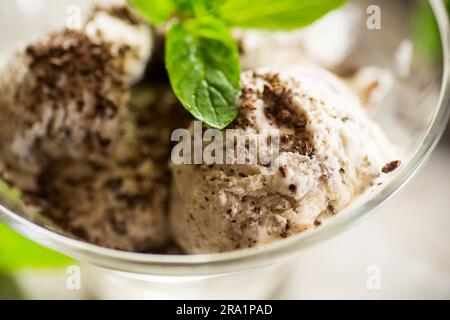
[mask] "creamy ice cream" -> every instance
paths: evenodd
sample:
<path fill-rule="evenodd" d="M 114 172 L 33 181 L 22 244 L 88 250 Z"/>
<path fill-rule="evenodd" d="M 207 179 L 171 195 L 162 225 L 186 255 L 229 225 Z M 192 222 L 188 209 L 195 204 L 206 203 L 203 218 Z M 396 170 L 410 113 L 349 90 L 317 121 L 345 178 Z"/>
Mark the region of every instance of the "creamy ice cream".
<path fill-rule="evenodd" d="M 358 98 L 345 83 L 321 68 L 306 65 L 288 70 L 266 69 L 244 73 L 242 77 L 243 93 L 238 105 L 240 113 L 232 128 L 263 130 L 269 128 L 280 129 L 280 154 L 278 160 L 278 173 L 268 176 L 262 165 L 173 165 L 173 196 L 170 220 L 173 234 L 178 243 L 189 253 L 222 252 L 265 244 L 320 225 L 326 217 L 332 216 L 347 206 L 377 180 L 386 163 L 393 160 L 389 142 L 379 127 L 370 120 L 361 106 Z"/>
<path fill-rule="evenodd" d="M 63 161 L 53 162 L 37 177 L 40 187 L 37 194 L 28 194 L 25 198 L 26 204 L 32 204 L 34 208 L 55 222 L 57 226 L 69 234 L 95 244 L 115 249 L 138 252 L 159 252 L 167 243 L 169 235 L 166 218 L 168 199 L 169 172 L 166 164 L 170 148 L 168 144 L 170 127 L 167 123 L 172 113 L 180 109 L 175 98 L 168 88 L 157 88 L 146 86 L 140 86 L 132 90 L 132 97 L 128 106 L 130 113 L 124 124 L 124 134 L 110 155 L 110 159 L 101 161 Z M 172 125 L 184 125 L 176 122 Z"/>
<path fill-rule="evenodd" d="M 131 88 L 144 75 L 151 53 L 153 32 L 127 7 L 110 7 L 103 9 L 95 8 L 82 30 L 66 30 L 54 33 L 42 40 L 28 46 L 25 51 L 15 56 L 0 77 L 0 124 L 1 152 L 0 171 L 2 178 L 24 191 L 24 201 L 36 210 L 49 218 L 66 233 L 89 242 L 110 248 L 140 252 L 159 251 L 169 239 L 166 221 L 170 176 L 167 165 L 170 152 L 170 134 L 175 127 L 186 126 L 185 115 L 168 87 L 144 84 Z"/>
<path fill-rule="evenodd" d="M 151 29 L 135 16 L 128 7 L 95 10 L 82 31 L 66 30 L 54 33 L 41 41 L 31 44 L 21 53 L 17 54 L 0 74 L 0 107 L 2 114 L 0 118 L 0 135 L 2 142 L 0 149 L 2 156 L 0 171 L 5 171 L 6 179 L 12 180 L 23 189 L 35 189 L 36 185 L 33 179 L 50 160 L 65 158 L 89 160 L 97 160 L 108 157 L 123 134 L 123 124 L 126 117 L 129 98 L 129 86 L 143 74 L 150 55 L 151 41 Z"/>
<path fill-rule="evenodd" d="M 39 182 L 44 187 L 39 195 L 40 211 L 47 215 L 67 232 L 95 244 L 116 249 L 138 252 L 154 252 L 163 249 L 169 238 L 168 224 L 166 219 L 169 202 L 170 173 L 168 167 L 168 161 L 170 153 L 170 134 L 175 128 L 187 126 L 190 118 L 180 107 L 176 99 L 167 87 L 157 87 L 149 85 L 140 85 L 132 90 L 130 103 L 128 107 L 129 115 L 124 124 L 124 134 L 111 154 L 110 160 L 91 162 L 81 161 L 56 163 L 47 169 L 40 175 Z"/>
<path fill-rule="evenodd" d="M 131 99 L 128 107 L 129 113 L 123 125 L 124 133 L 107 159 L 99 161 L 73 160 L 51 161 L 38 176 L 39 190 L 26 196 L 24 200 L 53 221 L 66 233 L 89 242 L 109 248 L 137 252 L 160 252 L 168 242 L 170 233 L 166 219 L 169 202 L 170 173 L 167 165 L 170 153 L 170 134 L 175 128 L 186 126 L 189 122 L 187 114 L 183 112 L 169 88 L 140 85 L 132 90 Z"/>
<path fill-rule="evenodd" d="M 113 43 L 125 45 L 128 47 L 124 55 L 123 62 L 123 67 L 126 74 L 131 82 L 136 82 L 142 78 L 153 49 L 153 35 L 151 30 L 147 24 L 143 22 L 139 16 L 127 6 L 100 7 L 94 8 L 93 12 L 86 22 L 85 29 L 85 34 L 96 41 Z"/>

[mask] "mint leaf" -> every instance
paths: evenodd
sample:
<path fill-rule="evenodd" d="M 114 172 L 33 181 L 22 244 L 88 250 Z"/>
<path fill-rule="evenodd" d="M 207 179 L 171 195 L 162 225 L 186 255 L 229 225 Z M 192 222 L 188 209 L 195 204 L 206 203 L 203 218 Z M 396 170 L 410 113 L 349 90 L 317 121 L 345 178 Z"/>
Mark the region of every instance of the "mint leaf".
<path fill-rule="evenodd" d="M 236 103 L 240 90 L 240 67 L 237 47 L 227 27 L 220 21 L 210 18 L 175 23 L 168 32 L 166 42 L 166 66 L 172 87 L 176 95 L 183 105 L 193 116 L 214 128 L 223 129 L 234 120 L 237 115 Z"/>
<path fill-rule="evenodd" d="M 299 28 L 306 26 L 325 15 L 327 13 L 339 7 L 344 4 L 347 0 L 227 0 L 219 10 L 219 14 L 222 19 L 230 25 L 234 27 L 288 30 Z"/>
<path fill-rule="evenodd" d="M 34 268 L 43 269 L 62 267 L 74 262 L 71 259 L 48 249 L 44 248 L 25 238 L 10 229 L 6 226 L 0 223 L 0 272 L 12 273 L 24 269 Z"/>
<path fill-rule="evenodd" d="M 166 22 L 169 18 L 175 11 L 175 7 L 172 0 L 129 0 L 129 2 L 143 18 L 154 24 L 160 24 Z"/>
<path fill-rule="evenodd" d="M 208 15 L 213 13 L 217 11 L 222 4 L 228 0 L 173 0 L 177 11 L 190 16 L 196 17 L 200 17 Z"/>

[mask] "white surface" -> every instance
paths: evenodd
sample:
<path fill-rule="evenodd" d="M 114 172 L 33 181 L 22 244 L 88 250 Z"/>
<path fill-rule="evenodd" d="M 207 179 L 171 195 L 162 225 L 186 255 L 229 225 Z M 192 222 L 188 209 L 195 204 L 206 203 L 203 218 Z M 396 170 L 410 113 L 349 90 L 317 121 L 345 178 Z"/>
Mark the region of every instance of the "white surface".
<path fill-rule="evenodd" d="M 275 298 L 286 299 L 372 299 L 450 299 L 450 293 L 450 170 L 450 148 L 442 145 L 435 153 L 427 166 L 410 184 L 375 216 L 343 234 L 324 243 L 302 252 L 294 265 L 295 275 Z M 84 291 L 69 291 L 66 287 L 66 274 L 61 271 L 54 273 L 37 273 L 29 272 L 21 274 L 18 279 L 28 298 L 35 299 L 68 299 L 89 298 Z M 369 290 L 366 285 L 368 276 L 367 269 L 371 266 L 379 266 L 381 273 L 381 290 Z"/>

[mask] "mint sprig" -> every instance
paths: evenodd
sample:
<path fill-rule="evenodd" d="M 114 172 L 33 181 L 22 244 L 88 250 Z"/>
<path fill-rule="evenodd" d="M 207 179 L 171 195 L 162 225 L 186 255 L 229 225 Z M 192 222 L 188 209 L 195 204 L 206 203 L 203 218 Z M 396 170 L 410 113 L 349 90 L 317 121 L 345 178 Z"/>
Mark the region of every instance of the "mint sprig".
<path fill-rule="evenodd" d="M 199 17 L 209 15 L 217 12 L 221 5 L 223 5 L 227 0 L 172 0 L 174 4 L 177 11 L 185 14 L 191 16 Z"/>
<path fill-rule="evenodd" d="M 290 30 L 304 27 L 312 23 L 326 14 L 344 4 L 347 0 L 250 0 L 227 0 L 220 9 L 219 13 L 222 19 L 230 25 L 234 27 L 285 30 Z"/>
<path fill-rule="evenodd" d="M 214 128 L 223 129 L 237 117 L 236 103 L 240 90 L 239 82 L 240 70 L 237 45 L 231 36 L 230 28 L 235 27 L 280 30 L 289 30 L 307 26 L 327 13 L 341 6 L 347 0 L 157 0 L 130 0 L 131 5 L 152 24 L 159 24 L 173 19 L 166 36 L 166 66 L 172 87 L 175 94 L 182 104 L 193 116 Z"/>
<path fill-rule="evenodd" d="M 240 71 L 238 52 L 228 28 L 219 20 L 208 18 L 182 22 L 176 22 L 171 28 L 167 35 L 166 52 L 166 66 L 169 74 L 172 87 L 176 95 L 187 110 L 196 118 L 218 129 L 223 129 L 236 118 L 237 112 L 235 105 L 240 89 L 239 83 Z"/>
<path fill-rule="evenodd" d="M 175 6 L 172 0 L 129 0 L 129 2 L 136 10 L 141 16 L 154 25 L 158 25 L 167 21 L 175 11 Z"/>

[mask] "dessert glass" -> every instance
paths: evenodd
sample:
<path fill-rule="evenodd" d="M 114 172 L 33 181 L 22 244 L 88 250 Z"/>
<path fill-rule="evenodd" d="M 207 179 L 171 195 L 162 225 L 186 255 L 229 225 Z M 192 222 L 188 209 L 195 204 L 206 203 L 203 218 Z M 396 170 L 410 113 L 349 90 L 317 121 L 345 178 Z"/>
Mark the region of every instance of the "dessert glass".
<path fill-rule="evenodd" d="M 355 1 L 351 4 L 361 16 L 353 51 L 348 60 L 363 65 L 375 65 L 390 70 L 395 77 L 395 85 L 382 104 L 371 112 L 373 117 L 383 128 L 402 154 L 403 165 L 381 186 L 357 200 L 354 204 L 321 227 L 262 247 L 226 253 L 194 255 L 164 255 L 131 253 L 107 249 L 69 238 L 27 219 L 22 205 L 7 195 L 0 193 L 0 219 L 18 232 L 36 242 L 74 258 L 81 263 L 83 284 L 96 298 L 211 299 L 217 298 L 250 299 L 272 297 L 290 274 L 292 258 L 302 249 L 336 235 L 370 215 L 404 186 L 425 163 L 443 133 L 450 113 L 449 98 L 449 71 L 450 46 L 449 22 L 443 2 L 439 0 L 429 0 L 439 27 L 443 58 L 436 58 L 434 62 L 426 59 L 419 53 L 412 25 L 414 14 L 410 9 L 414 1 Z M 49 9 L 44 1 L 36 1 L 36 5 L 19 9 L 21 3 L 30 3 L 25 1 L 5 1 L 0 4 L 0 45 L 0 53 L 7 53 L 16 46 L 50 30 L 51 26 L 61 25 L 70 14 L 86 5 L 87 1 L 52 1 L 55 6 Z M 381 8 L 382 30 L 369 30 L 366 24 L 368 6 L 376 4 Z M 0 54 L 0 64 L 5 61 Z"/>

